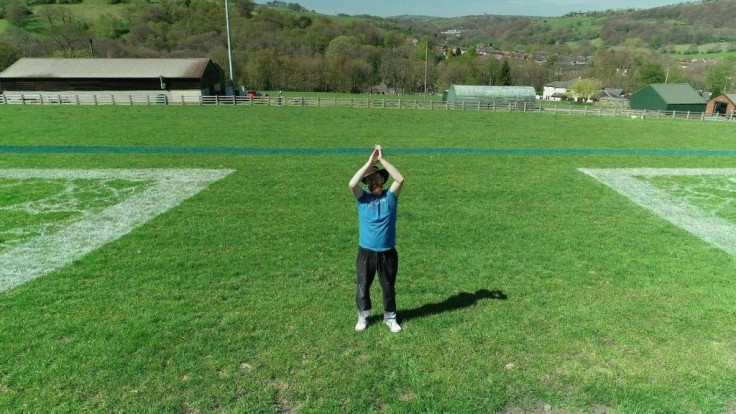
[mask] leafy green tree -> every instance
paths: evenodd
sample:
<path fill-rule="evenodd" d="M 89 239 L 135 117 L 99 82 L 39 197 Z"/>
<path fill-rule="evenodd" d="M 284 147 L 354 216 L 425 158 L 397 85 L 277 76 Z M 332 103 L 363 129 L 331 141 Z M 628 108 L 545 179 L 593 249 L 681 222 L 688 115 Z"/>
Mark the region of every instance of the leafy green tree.
<path fill-rule="evenodd" d="M 31 13 L 25 4 L 19 0 L 9 1 L 4 7 L 4 15 L 7 20 L 14 25 L 18 27 L 23 27 L 28 17 Z"/>
<path fill-rule="evenodd" d="M 252 54 L 246 66 L 247 78 L 246 84 L 251 88 L 270 90 L 282 85 L 276 85 L 279 83 L 277 79 L 283 68 L 282 63 L 276 50 L 270 49 L 265 49 Z"/>
<path fill-rule="evenodd" d="M 734 71 L 734 67 L 733 63 L 724 61 L 724 62 L 708 67 L 707 72 L 707 79 L 708 87 L 714 97 L 726 92 L 731 87 L 732 77 Z"/>
<path fill-rule="evenodd" d="M 571 85 L 570 90 L 572 94 L 575 99 L 581 98 L 585 100 L 591 100 L 598 97 L 600 92 L 602 89 L 602 84 L 599 80 L 591 78 L 584 79 L 580 79 L 576 81 Z"/>
<path fill-rule="evenodd" d="M 512 75 L 511 74 L 511 69 L 508 60 L 504 60 L 500 71 L 499 78 L 499 84 L 503 86 L 509 86 L 513 85 Z"/>
<path fill-rule="evenodd" d="M 638 83 L 638 89 L 652 83 L 664 83 L 666 79 L 666 74 L 665 70 L 661 64 L 657 63 L 645 63 L 639 68 L 637 77 Z"/>

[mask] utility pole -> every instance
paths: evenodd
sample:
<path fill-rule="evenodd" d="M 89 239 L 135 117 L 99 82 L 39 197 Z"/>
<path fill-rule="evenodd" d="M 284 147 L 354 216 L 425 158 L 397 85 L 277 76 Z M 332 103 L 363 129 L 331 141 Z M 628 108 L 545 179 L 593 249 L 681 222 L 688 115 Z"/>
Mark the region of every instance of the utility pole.
<path fill-rule="evenodd" d="M 424 94 L 426 100 L 427 92 L 427 81 L 428 61 L 428 41 L 425 41 L 425 58 L 424 79 Z"/>
<path fill-rule="evenodd" d="M 229 17 L 228 0 L 225 0 L 225 12 L 226 20 L 227 40 L 228 50 L 229 68 L 229 72 L 231 83 L 231 87 L 233 91 L 233 95 L 237 95 L 236 87 L 234 79 L 234 75 L 232 57 L 231 38 Z"/>

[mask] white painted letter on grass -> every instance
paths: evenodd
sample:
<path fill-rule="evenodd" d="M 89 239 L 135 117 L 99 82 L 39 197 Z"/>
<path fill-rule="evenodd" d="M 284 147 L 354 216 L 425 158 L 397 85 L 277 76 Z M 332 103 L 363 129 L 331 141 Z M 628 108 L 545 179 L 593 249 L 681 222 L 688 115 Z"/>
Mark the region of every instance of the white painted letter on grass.
<path fill-rule="evenodd" d="M 620 169 L 579 169 L 584 173 L 607 185 L 637 204 L 649 210 L 679 227 L 697 236 L 708 243 L 736 257 L 736 225 L 712 211 L 693 204 L 692 200 L 712 198 L 720 198 L 732 203 L 736 185 L 725 188 L 713 188 L 710 194 L 722 193 L 714 197 L 697 189 L 689 190 L 685 180 L 699 177 L 705 180 L 719 180 L 730 184 L 736 181 L 736 169 L 711 169 L 689 168 L 676 169 L 648 168 L 624 168 Z M 684 183 L 675 187 L 683 193 L 691 193 L 692 197 L 663 190 L 654 185 L 655 180 L 661 179 L 671 177 L 676 181 L 679 176 Z M 704 185 L 698 184 L 701 189 Z"/>
<path fill-rule="evenodd" d="M 234 171 L 221 169 L 103 169 L 92 170 L 71 169 L 1 169 L 0 180 L 48 180 L 65 183 L 82 180 L 124 180 L 142 183 L 141 190 L 115 204 L 89 214 L 81 214 L 81 218 L 73 221 L 68 226 L 53 232 L 41 234 L 12 247 L 0 251 L 0 292 L 6 291 L 63 267 L 104 245 L 119 238 L 198 193 L 212 183 L 225 177 Z"/>

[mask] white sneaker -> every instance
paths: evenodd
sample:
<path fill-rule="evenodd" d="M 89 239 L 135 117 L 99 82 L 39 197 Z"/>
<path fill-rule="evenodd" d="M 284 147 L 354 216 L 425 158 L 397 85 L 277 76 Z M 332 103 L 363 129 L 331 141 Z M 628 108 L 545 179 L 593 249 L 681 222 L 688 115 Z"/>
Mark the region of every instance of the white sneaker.
<path fill-rule="evenodd" d="M 395 319 L 387 319 L 389 320 L 384 320 L 385 323 L 389 328 L 392 333 L 397 333 L 402 332 L 402 330 L 401 326 L 397 323 Z"/>
<path fill-rule="evenodd" d="M 359 319 L 355 326 L 355 331 L 362 331 L 366 329 L 368 323 L 367 319 Z"/>
<path fill-rule="evenodd" d="M 371 310 L 366 310 L 368 311 L 359 311 L 358 320 L 358 321 L 355 326 L 355 331 L 361 331 L 365 330 L 368 324 L 368 318 L 371 314 Z"/>

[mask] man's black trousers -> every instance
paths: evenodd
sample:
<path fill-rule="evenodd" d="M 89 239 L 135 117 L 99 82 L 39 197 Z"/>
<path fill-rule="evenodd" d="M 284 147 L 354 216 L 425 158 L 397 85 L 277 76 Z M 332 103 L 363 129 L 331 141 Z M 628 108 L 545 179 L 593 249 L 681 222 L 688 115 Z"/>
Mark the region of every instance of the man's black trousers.
<path fill-rule="evenodd" d="M 372 305 L 370 295 L 370 288 L 377 272 L 383 295 L 384 312 L 396 313 L 395 290 L 395 284 L 398 267 L 398 254 L 395 248 L 385 251 L 379 252 L 359 247 L 356 262 L 357 284 L 356 303 L 360 311 L 372 310 Z"/>

